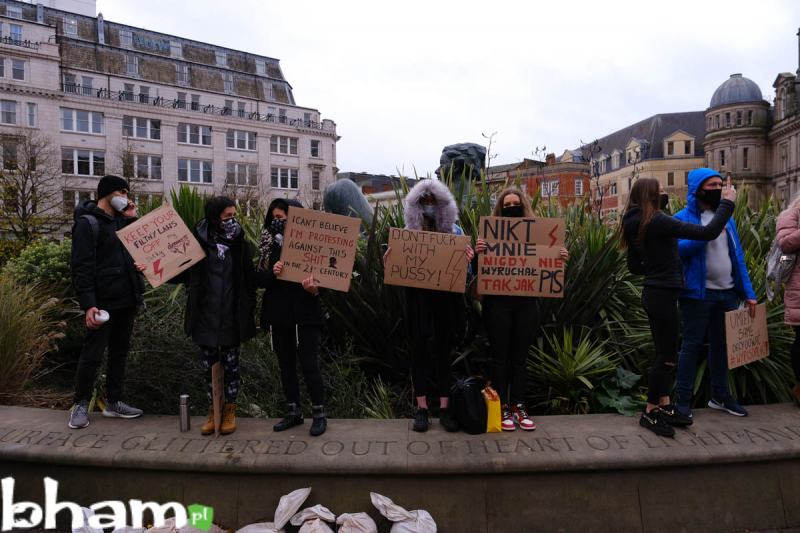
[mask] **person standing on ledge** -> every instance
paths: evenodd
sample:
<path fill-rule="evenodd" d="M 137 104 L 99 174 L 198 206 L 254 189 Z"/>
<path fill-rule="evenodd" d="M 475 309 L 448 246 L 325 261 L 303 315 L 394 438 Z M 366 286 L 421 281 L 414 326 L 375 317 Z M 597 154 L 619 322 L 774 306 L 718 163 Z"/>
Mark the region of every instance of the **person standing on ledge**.
<path fill-rule="evenodd" d="M 416 432 L 426 432 L 429 427 L 429 413 L 428 406 L 429 380 L 434 379 L 439 399 L 439 420 L 443 427 L 450 432 L 458 430 L 458 423 L 449 409 L 449 396 L 451 384 L 451 354 L 465 328 L 465 299 L 463 294 L 407 287 L 405 322 L 410 340 L 409 345 L 412 356 L 411 369 L 414 393 L 417 406 L 413 428 Z M 424 179 L 418 181 L 408 194 L 404 202 L 405 228 L 411 229 L 463 235 L 463 230 L 456 224 L 458 211 L 454 197 L 446 185 L 436 179 Z M 472 260 L 475 251 L 469 245 L 466 250 L 466 269 Z M 384 255 L 384 264 L 392 250 L 388 247 Z"/>
<path fill-rule="evenodd" d="M 531 431 L 536 429 L 536 425 L 527 412 L 525 401 L 527 379 L 526 362 L 529 350 L 535 339 L 539 326 L 538 298 L 512 295 L 487 295 L 482 297 L 483 307 L 483 318 L 487 332 L 491 349 L 491 383 L 500 397 L 502 418 L 501 427 L 502 431 L 515 431 L 517 424 L 522 430 Z M 499 194 L 492 216 L 497 217 L 534 217 L 530 203 L 524 193 L 516 188 L 507 188 Z M 486 253 L 487 242 L 479 238 L 476 242 L 476 254 Z M 562 260 L 568 260 L 568 250 L 562 247 L 560 253 Z"/>
<path fill-rule="evenodd" d="M 699 241 L 712 241 L 720 235 L 733 212 L 736 193 L 730 183 L 722 191 L 722 198 L 712 216 L 702 225 L 683 222 L 664 213 L 669 199 L 656 178 L 639 178 L 632 187 L 623 218 L 623 227 L 620 236 L 622 249 L 627 249 L 627 263 L 631 273 L 644 275 L 642 303 L 648 317 L 656 355 L 648 376 L 648 398 L 646 407 L 640 418 L 640 425 L 661 436 L 674 437 L 674 426 L 686 426 L 692 424 L 692 419 L 676 410 L 669 397 L 678 349 L 679 330 L 678 299 L 681 290 L 684 286 L 677 238 L 692 239 Z"/>
<path fill-rule="evenodd" d="M 278 359 L 283 390 L 287 403 L 287 415 L 273 427 L 276 432 L 284 431 L 304 423 L 300 402 L 299 380 L 297 374 L 297 360 L 299 360 L 312 403 L 312 422 L 309 432 L 311 436 L 321 436 L 327 429 L 327 420 L 324 408 L 325 394 L 323 381 L 319 365 L 319 350 L 323 321 L 320 299 L 320 288 L 316 279 L 309 275 L 301 284 L 276 278 L 283 270 L 283 263 L 280 259 L 288 213 L 290 209 L 303 207 L 298 201 L 293 199 L 276 199 L 270 205 L 266 213 L 260 244 L 260 256 L 258 266 L 258 284 L 266 289 L 263 294 L 261 316 L 261 328 L 265 331 L 271 331 L 273 349 Z"/>
<path fill-rule="evenodd" d="M 738 308 L 741 301 L 745 302 L 751 316 L 755 315 L 757 301 L 749 276 L 734 219 L 731 216 L 720 236 L 710 242 L 688 239 L 679 239 L 678 248 L 682 262 L 685 285 L 679 300 L 682 319 L 682 342 L 678 365 L 676 393 L 676 410 L 683 416 L 692 417 L 691 404 L 697 367 L 697 360 L 704 347 L 704 341 L 708 339 L 708 368 L 710 373 L 712 397 L 707 406 L 737 416 L 747 416 L 747 412 L 729 392 L 725 331 L 725 313 Z M 700 168 L 689 172 L 687 206 L 675 215 L 678 220 L 698 224 L 709 225 L 723 197 L 723 181 L 719 173 L 709 168 Z"/>
<path fill-rule="evenodd" d="M 107 404 L 103 412 L 104 417 L 133 418 L 142 416 L 142 411 L 122 402 L 126 360 L 137 309 L 143 303 L 144 281 L 141 273 L 145 267 L 135 262 L 115 233 L 137 219 L 136 207 L 128 198 L 129 182 L 117 176 L 107 175 L 100 179 L 97 190 L 97 201 L 87 200 L 75 208 L 75 224 L 72 229 L 71 268 L 72 282 L 80 307 L 85 313 L 86 332 L 77 367 L 74 401 L 68 425 L 75 430 L 89 426 L 88 405 L 92 395 L 97 371 L 107 347 L 108 357 L 106 380 Z"/>
<path fill-rule="evenodd" d="M 800 405 L 800 262 L 796 260 L 792 271 L 784 287 L 784 302 L 785 312 L 784 319 L 785 323 L 794 329 L 795 337 L 791 350 L 792 365 L 796 384 L 791 392 L 792 398 L 799 407 Z M 786 210 L 779 215 L 776 225 L 776 238 L 781 251 L 785 254 L 800 254 L 800 195 L 797 195 Z"/>

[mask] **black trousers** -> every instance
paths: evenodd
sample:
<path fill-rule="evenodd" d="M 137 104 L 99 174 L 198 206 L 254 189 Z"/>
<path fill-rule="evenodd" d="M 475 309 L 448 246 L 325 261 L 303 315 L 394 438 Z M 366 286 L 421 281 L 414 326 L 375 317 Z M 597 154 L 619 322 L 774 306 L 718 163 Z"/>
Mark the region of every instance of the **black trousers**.
<path fill-rule="evenodd" d="M 319 364 L 318 356 L 321 334 L 321 325 L 299 325 L 296 332 L 295 326 L 276 326 L 272 325 L 272 338 L 273 348 L 277 356 L 281 373 L 282 384 L 287 403 L 294 403 L 299 404 L 300 400 L 299 382 L 297 372 L 297 360 L 299 360 L 308 391 L 313 405 L 324 405 L 324 386 Z"/>
<path fill-rule="evenodd" d="M 512 404 L 525 403 L 527 379 L 526 361 L 530 347 L 535 339 L 539 321 L 537 301 L 527 297 L 485 297 L 483 317 L 491 350 L 491 385 L 497 392 L 502 404 Z"/>
<path fill-rule="evenodd" d="M 435 383 L 435 388 L 439 397 L 449 397 L 451 385 L 451 360 L 452 342 L 444 335 L 434 337 L 419 337 L 413 340 L 412 349 L 412 365 L 411 372 L 415 397 L 428 396 L 431 382 Z"/>
<path fill-rule="evenodd" d="M 137 309 L 131 307 L 117 310 L 109 310 L 110 319 L 98 329 L 94 330 L 87 329 L 77 368 L 74 402 L 89 401 L 92 395 L 95 379 L 104 353 L 108 347 L 108 360 L 106 378 L 106 386 L 107 400 L 112 403 L 123 399 L 125 367 Z"/>
<path fill-rule="evenodd" d="M 791 350 L 792 365 L 796 382 L 800 384 L 800 326 L 793 326 L 795 333 L 795 338 Z"/>
<path fill-rule="evenodd" d="M 679 289 L 665 289 L 653 287 L 644 287 L 642 294 L 642 302 L 648 318 L 655 347 L 656 358 L 651 367 L 648 378 L 648 402 L 658 405 L 660 397 L 669 395 L 679 348 L 680 320 L 678 309 L 678 303 Z"/>

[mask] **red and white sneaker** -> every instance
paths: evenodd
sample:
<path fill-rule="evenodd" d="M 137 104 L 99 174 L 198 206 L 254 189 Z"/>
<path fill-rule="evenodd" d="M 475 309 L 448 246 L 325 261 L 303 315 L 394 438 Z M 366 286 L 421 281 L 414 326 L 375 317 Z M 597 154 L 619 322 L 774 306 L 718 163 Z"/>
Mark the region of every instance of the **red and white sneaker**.
<path fill-rule="evenodd" d="M 517 423 L 522 430 L 527 431 L 532 431 L 536 429 L 536 425 L 533 420 L 528 414 L 524 405 L 520 403 L 512 407 L 513 421 Z"/>
<path fill-rule="evenodd" d="M 502 431 L 515 431 L 516 427 L 514 421 L 511 410 L 509 409 L 508 405 L 503 405 L 501 409 L 502 418 L 501 427 Z"/>

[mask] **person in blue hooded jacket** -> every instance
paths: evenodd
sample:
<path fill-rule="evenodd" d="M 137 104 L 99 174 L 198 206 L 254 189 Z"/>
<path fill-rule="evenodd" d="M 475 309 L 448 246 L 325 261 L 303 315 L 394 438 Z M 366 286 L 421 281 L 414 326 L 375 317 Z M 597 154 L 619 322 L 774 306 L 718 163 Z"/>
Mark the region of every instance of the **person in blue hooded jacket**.
<path fill-rule="evenodd" d="M 737 309 L 743 300 L 754 317 L 757 300 L 750 280 L 735 222 L 731 216 L 719 238 L 709 241 L 679 239 L 678 250 L 682 263 L 685 286 L 679 298 L 682 322 L 682 341 L 678 365 L 676 393 L 676 408 L 681 414 L 691 417 L 691 402 L 697 366 L 697 360 L 703 349 L 705 339 L 708 338 L 708 365 L 711 381 L 712 397 L 707 406 L 738 416 L 747 416 L 747 411 L 734 399 L 729 390 L 725 332 L 725 312 Z M 708 225 L 721 201 L 723 180 L 718 172 L 709 168 L 700 168 L 689 172 L 687 206 L 674 216 L 680 220 L 696 224 Z"/>

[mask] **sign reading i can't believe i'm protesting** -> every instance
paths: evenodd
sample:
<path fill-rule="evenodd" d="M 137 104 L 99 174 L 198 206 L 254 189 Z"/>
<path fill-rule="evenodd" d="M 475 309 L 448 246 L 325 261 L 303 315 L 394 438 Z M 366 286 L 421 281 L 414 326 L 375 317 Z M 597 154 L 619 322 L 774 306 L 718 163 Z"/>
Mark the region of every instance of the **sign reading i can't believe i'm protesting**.
<path fill-rule="evenodd" d="M 565 262 L 560 255 L 560 250 L 564 246 L 565 230 L 564 220 L 559 218 L 529 218 L 481 217 L 479 224 L 479 235 L 488 243 L 485 253 L 478 254 L 478 293 L 482 295 L 500 295 L 546 297 L 563 298 L 565 282 L 564 274 Z"/>

